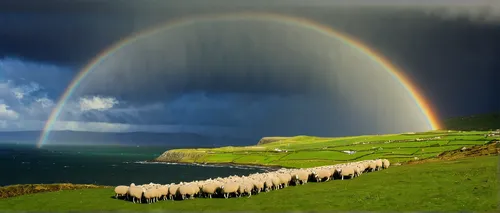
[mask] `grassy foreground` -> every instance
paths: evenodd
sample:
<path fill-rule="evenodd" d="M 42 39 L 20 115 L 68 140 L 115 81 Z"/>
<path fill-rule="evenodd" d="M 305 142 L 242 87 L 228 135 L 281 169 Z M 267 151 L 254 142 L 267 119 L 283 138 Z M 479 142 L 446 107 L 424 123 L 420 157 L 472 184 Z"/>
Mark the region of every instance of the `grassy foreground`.
<path fill-rule="evenodd" d="M 157 158 L 156 161 L 191 163 L 212 163 L 221 164 L 226 163 L 273 166 L 294 167 L 302 168 L 341 163 L 348 161 L 355 161 L 379 158 L 389 159 L 393 163 L 402 163 L 410 161 L 435 157 L 445 151 L 454 150 L 483 144 L 496 139 L 500 139 L 498 136 L 485 136 L 492 131 L 431 131 L 429 132 L 396 134 L 384 135 L 372 135 L 331 138 L 326 138 L 307 136 L 263 138 L 257 145 L 252 146 L 190 149 L 176 149 L 167 151 Z M 355 153 L 346 153 L 346 151 L 355 151 Z"/>
<path fill-rule="evenodd" d="M 81 184 L 61 183 L 56 184 L 23 184 L 0 187 L 0 198 L 4 198 L 17 196 L 29 194 L 45 192 L 49 192 L 65 190 L 91 189 L 100 188 L 113 188 L 110 186 L 104 186 L 88 184 Z"/>
<path fill-rule="evenodd" d="M 449 161 L 430 162 L 422 164 L 409 164 L 392 167 L 386 170 L 366 174 L 352 180 L 338 180 L 322 183 L 309 183 L 303 186 L 297 186 L 252 196 L 251 198 L 211 199 L 198 198 L 193 200 L 177 201 L 162 201 L 152 204 L 136 204 L 111 198 L 114 194 L 113 189 L 88 189 L 52 192 L 34 194 L 4 199 L 0 199 L 0 211 L 92 211 L 96 210 L 107 211 L 149 211 L 153 210 L 214 211 L 359 211 L 480 211 L 493 212 L 498 211 L 498 156 L 481 156 Z"/>

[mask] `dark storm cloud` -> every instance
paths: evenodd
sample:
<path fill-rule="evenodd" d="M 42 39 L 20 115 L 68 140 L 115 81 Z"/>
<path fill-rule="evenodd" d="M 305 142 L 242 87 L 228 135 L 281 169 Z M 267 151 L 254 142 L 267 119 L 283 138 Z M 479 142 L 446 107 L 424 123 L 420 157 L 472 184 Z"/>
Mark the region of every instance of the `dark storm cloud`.
<path fill-rule="evenodd" d="M 203 13 L 227 12 L 245 10 L 271 11 L 311 18 L 353 35 L 381 52 L 405 70 L 436 106 L 443 117 L 489 111 L 500 108 L 499 100 L 491 86 L 499 76 L 500 62 L 494 57 L 500 54 L 500 42 L 496 41 L 500 34 L 498 24 L 488 24 L 473 22 L 465 18 L 472 14 L 481 14 L 483 1 L 469 1 L 476 3 L 474 7 L 448 7 L 448 17 L 459 17 L 452 19 L 441 19 L 428 7 L 415 10 L 399 9 L 395 10 L 358 8 L 336 8 L 332 1 L 308 1 L 307 5 L 302 1 L 199 1 L 192 3 L 186 1 L 70 1 L 31 1 L 29 5 L 24 1 L 11 1 L 0 3 L 0 56 L 17 57 L 33 61 L 41 61 L 72 66 L 78 69 L 95 55 L 115 41 L 132 33 L 177 17 Z M 184 84 L 172 80 L 169 84 L 151 91 L 171 90 L 176 87 L 179 92 L 206 89 L 216 92 L 233 89 L 227 84 L 205 84 L 210 81 L 201 80 L 199 67 L 190 67 L 182 78 L 194 81 L 189 88 L 181 89 Z M 255 85 L 245 84 L 244 77 L 227 83 L 235 85 L 245 85 L 241 92 L 265 92 L 271 90 L 283 94 L 296 93 L 298 89 L 292 83 L 279 88 L 274 88 L 257 83 Z M 490 17 L 495 17 L 497 7 L 493 5 L 487 10 Z M 214 82 L 219 82 L 228 75 L 214 76 Z M 309 69 L 296 65 L 289 69 Z M 422 6 L 432 1 L 423 1 Z M 217 68 L 211 67 L 203 67 L 208 70 Z M 382 4 L 390 1 L 376 1 Z M 304 78 L 296 73 L 296 78 Z M 322 84 L 318 83 L 320 89 Z"/>

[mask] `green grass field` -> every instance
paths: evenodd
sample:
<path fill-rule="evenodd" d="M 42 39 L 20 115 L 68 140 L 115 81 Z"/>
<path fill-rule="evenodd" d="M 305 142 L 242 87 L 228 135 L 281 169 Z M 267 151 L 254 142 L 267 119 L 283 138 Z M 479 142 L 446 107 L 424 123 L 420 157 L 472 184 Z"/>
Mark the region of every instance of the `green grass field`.
<path fill-rule="evenodd" d="M 274 139 L 269 142 L 252 146 L 238 147 L 226 147 L 206 149 L 181 149 L 169 150 L 155 160 L 160 161 L 192 163 L 226 163 L 292 167 L 310 167 L 340 163 L 344 162 L 380 158 L 385 158 L 394 163 L 402 163 L 412 160 L 429 158 L 434 157 L 443 152 L 486 143 L 500 137 L 484 137 L 489 131 L 432 131 L 428 132 L 382 135 L 372 135 L 348 137 L 326 138 L 302 136 Z M 344 151 L 357 151 L 352 154 L 345 153 Z"/>
<path fill-rule="evenodd" d="M 93 189 L 73 190 L 33 194 L 10 198 L 0 199 L 0 211 L 98 211 L 147 211 L 162 210 L 203 211 L 207 212 L 220 211 L 265 211 L 269 212 L 284 211 L 402 211 L 469 211 L 494 212 L 498 211 L 498 156 L 484 156 L 450 161 L 431 162 L 420 164 L 407 164 L 400 166 L 394 166 L 386 170 L 366 174 L 352 180 L 338 180 L 322 183 L 311 183 L 301 186 L 292 186 L 284 189 L 247 197 L 226 199 L 218 198 L 211 199 L 201 198 L 182 201 L 162 201 L 152 204 L 135 204 L 125 201 L 111 198 L 114 194 L 113 189 Z"/>

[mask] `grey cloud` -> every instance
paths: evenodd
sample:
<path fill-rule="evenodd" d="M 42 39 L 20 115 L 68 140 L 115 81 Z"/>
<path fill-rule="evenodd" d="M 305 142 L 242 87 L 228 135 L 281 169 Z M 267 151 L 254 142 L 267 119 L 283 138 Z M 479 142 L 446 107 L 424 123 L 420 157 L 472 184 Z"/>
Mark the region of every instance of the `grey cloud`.
<path fill-rule="evenodd" d="M 197 24 L 163 32 L 136 42 L 121 49 L 102 61 L 82 82 L 82 86 L 76 89 L 74 99 L 86 95 L 102 95 L 115 97 L 136 106 L 154 103 L 164 103 L 166 109 L 155 114 L 146 112 L 139 115 L 152 123 L 181 125 L 246 126 L 258 132 L 289 134 L 296 132 L 320 135 L 345 133 L 351 131 L 355 134 L 364 133 L 395 132 L 415 130 L 424 130 L 428 128 L 425 118 L 403 87 L 379 65 L 357 50 L 314 31 L 288 26 L 281 23 L 251 21 L 211 22 L 207 24 Z"/>

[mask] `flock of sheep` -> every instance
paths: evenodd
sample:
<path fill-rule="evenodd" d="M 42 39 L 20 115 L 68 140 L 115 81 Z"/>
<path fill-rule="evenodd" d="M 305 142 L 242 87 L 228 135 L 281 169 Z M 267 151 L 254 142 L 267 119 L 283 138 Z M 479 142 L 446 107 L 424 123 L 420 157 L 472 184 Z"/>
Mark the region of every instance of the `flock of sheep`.
<path fill-rule="evenodd" d="M 256 173 L 245 176 L 231 176 L 223 178 L 208 179 L 203 181 L 181 182 L 178 184 L 170 184 L 164 185 L 151 183 L 142 185 L 136 185 L 133 183 L 129 186 L 120 185 L 115 188 L 115 198 L 121 197 L 136 203 L 153 203 L 160 200 L 193 199 L 196 197 L 223 197 L 227 199 L 233 195 L 238 198 L 244 195 L 250 196 L 256 194 L 284 188 L 290 185 L 302 185 L 310 181 L 322 182 L 337 179 L 344 179 L 344 177 L 355 178 L 363 173 L 376 171 L 388 168 L 391 163 L 386 159 L 375 159 L 349 163 L 325 166 L 303 169 L 280 169 L 276 171 L 264 173 Z"/>

